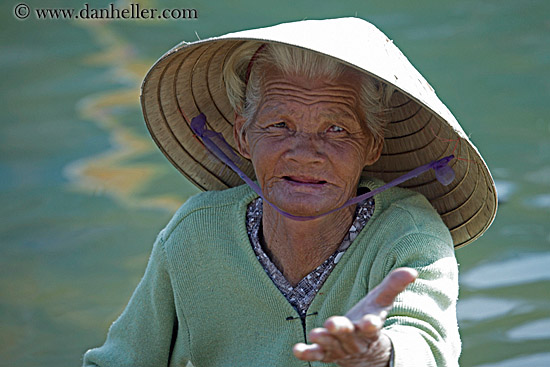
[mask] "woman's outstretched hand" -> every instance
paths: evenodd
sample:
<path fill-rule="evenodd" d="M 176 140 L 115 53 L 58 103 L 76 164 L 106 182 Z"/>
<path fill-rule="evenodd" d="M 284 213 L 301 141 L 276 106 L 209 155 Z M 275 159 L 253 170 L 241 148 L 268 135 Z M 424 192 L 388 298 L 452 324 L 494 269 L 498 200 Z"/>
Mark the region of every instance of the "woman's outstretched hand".
<path fill-rule="evenodd" d="M 409 268 L 400 268 L 393 271 L 376 287 L 360 301 L 344 316 L 333 316 L 326 320 L 323 328 L 313 329 L 309 334 L 309 338 L 314 344 L 297 343 L 292 350 L 297 358 L 308 361 L 320 361 L 334 363 L 344 367 L 377 366 L 387 366 L 390 359 L 392 346 L 389 337 L 384 334 L 382 330 L 383 325 L 396 297 L 400 293 L 417 278 L 418 274 L 416 270 Z"/>

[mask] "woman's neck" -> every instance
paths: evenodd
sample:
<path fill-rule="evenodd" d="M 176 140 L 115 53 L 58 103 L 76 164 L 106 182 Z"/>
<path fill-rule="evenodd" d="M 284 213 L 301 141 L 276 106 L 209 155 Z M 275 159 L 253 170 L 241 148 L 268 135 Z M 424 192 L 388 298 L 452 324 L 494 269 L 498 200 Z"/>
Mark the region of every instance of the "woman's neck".
<path fill-rule="evenodd" d="M 298 221 L 284 217 L 270 206 L 264 202 L 263 208 L 262 227 L 264 250 L 289 282 L 294 286 L 304 277 L 320 265 L 333 253 L 337 250 L 352 224 L 355 211 L 355 205 L 338 211 L 330 215 L 307 221 Z"/>

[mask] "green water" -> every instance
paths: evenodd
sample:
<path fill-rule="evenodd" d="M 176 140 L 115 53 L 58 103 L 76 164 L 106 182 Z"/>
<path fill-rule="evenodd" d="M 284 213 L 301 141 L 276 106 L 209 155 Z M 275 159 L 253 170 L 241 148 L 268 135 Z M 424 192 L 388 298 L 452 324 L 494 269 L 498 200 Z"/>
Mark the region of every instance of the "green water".
<path fill-rule="evenodd" d="M 109 325 L 120 313 L 143 273 L 153 240 L 178 205 L 197 191 L 172 168 L 148 137 L 138 105 L 139 83 L 154 60 L 181 39 L 194 40 L 240 29 L 273 24 L 284 21 L 355 15 L 371 20 L 387 33 L 429 80 L 479 148 L 494 174 L 502 201 L 494 224 L 478 242 L 458 251 L 461 273 L 459 320 L 463 344 L 461 366 L 550 366 L 550 2 L 544 0 L 434 1 L 350 1 L 337 5 L 315 1 L 258 2 L 230 1 L 139 2 L 149 7 L 195 7 L 199 19 L 163 21 L 39 21 L 31 17 L 21 22 L 13 16 L 14 1 L 0 4 L 1 123 L 0 128 L 0 366 L 79 366 L 84 350 L 102 343 Z M 76 2 L 31 1 L 29 7 L 83 6 Z M 109 2 L 89 1 L 95 6 L 106 6 Z"/>

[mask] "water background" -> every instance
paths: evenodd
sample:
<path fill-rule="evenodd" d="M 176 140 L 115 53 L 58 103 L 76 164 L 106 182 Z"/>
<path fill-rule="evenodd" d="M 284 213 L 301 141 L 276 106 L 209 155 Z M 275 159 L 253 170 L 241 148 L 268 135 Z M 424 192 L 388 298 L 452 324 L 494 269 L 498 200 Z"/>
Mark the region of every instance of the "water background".
<path fill-rule="evenodd" d="M 183 39 L 191 41 L 232 31 L 294 20 L 357 15 L 376 23 L 403 51 L 430 82 L 480 150 L 496 179 L 501 203 L 495 223 L 480 240 L 457 252 L 461 273 L 459 320 L 463 344 L 461 366 L 550 366 L 550 2 L 545 0 L 387 1 L 347 1 L 340 4 L 315 1 L 150 1 L 140 1 L 143 7 L 197 9 L 198 19 L 159 21 L 152 20 L 88 21 L 16 19 L 12 13 L 17 1 L 3 1 L 0 6 L 0 108 L 2 113 L 0 131 L 0 366 L 79 366 L 85 349 L 102 344 L 109 324 L 119 315 L 143 273 L 154 238 L 180 204 L 197 191 L 168 163 L 148 136 L 138 104 L 139 85 L 146 71 L 161 54 Z M 83 7 L 76 1 L 28 1 L 29 7 Z M 91 7 L 108 6 L 108 1 L 89 1 Z M 128 1 L 118 1 L 117 6 L 128 6 Z"/>

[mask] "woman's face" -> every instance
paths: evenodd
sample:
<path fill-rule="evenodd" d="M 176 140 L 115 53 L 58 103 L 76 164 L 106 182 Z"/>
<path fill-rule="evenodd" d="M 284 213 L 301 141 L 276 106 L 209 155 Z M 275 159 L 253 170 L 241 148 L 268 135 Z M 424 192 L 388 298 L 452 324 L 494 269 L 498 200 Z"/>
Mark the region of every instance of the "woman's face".
<path fill-rule="evenodd" d="M 375 143 L 372 134 L 362 127 L 357 107 L 359 99 L 356 73 L 350 72 L 335 80 L 313 80 L 300 76 L 288 77 L 273 69 L 267 72 L 262 85 L 262 98 L 253 121 L 241 136 L 237 133 L 245 121 L 241 116 L 237 116 L 235 125 L 236 137 L 241 153 L 252 161 L 258 181 L 266 198 L 281 209 L 295 215 L 314 215 L 323 213 L 342 205 L 350 198 L 356 195 L 357 186 L 363 167 L 374 163 L 380 156 L 382 142 Z"/>

